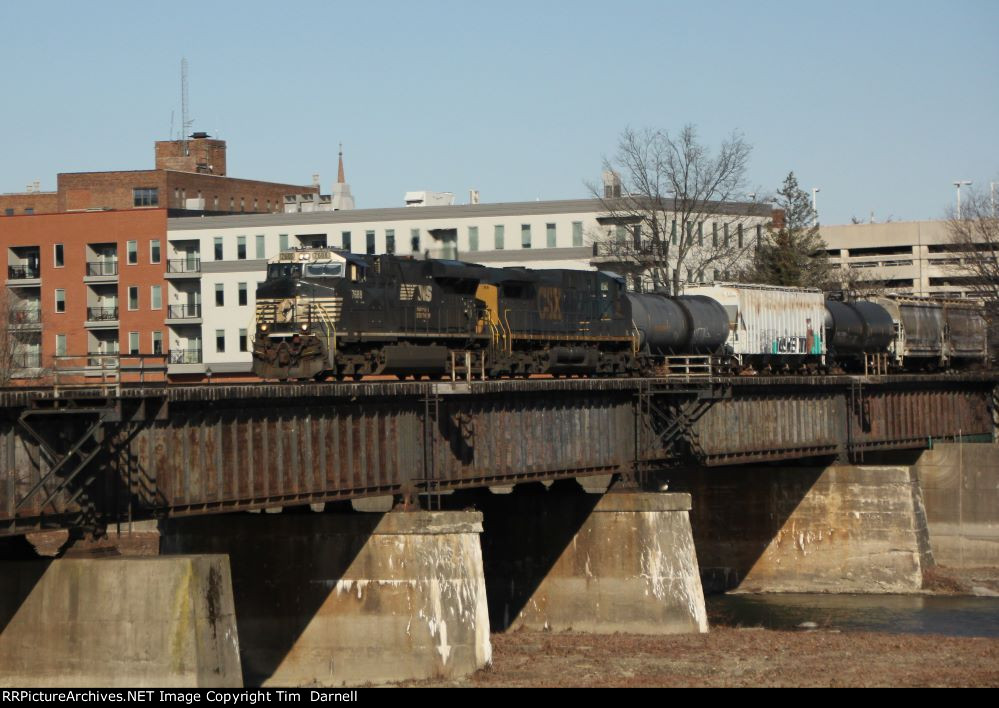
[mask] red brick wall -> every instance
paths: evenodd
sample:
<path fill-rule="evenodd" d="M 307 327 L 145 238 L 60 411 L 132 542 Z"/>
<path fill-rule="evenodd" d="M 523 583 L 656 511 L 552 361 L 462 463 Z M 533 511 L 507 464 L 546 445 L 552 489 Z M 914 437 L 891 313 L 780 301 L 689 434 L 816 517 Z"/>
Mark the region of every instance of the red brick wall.
<path fill-rule="evenodd" d="M 155 146 L 155 165 L 157 170 L 175 170 L 195 173 L 204 172 L 221 176 L 226 176 L 226 144 L 224 140 L 202 139 L 187 140 L 188 154 L 184 155 L 184 143 L 180 141 L 156 141 Z"/>
<path fill-rule="evenodd" d="M 315 186 L 292 185 L 175 171 L 149 170 L 145 171 L 88 173 L 63 173 L 58 176 L 58 212 L 100 208 L 120 210 L 134 210 L 133 188 L 158 188 L 158 208 L 186 209 L 186 199 L 204 198 L 206 211 L 227 211 L 254 213 L 283 212 L 284 195 L 319 191 Z M 215 208 L 215 196 L 220 200 Z"/>
<path fill-rule="evenodd" d="M 14 215 L 24 215 L 26 209 L 33 209 L 35 214 L 41 214 L 54 213 L 58 211 L 58 196 L 56 192 L 36 192 L 32 193 L 6 194 L 0 195 L 0 216 L 5 216 L 8 209 L 14 209 Z"/>
<path fill-rule="evenodd" d="M 88 286 L 85 282 L 88 244 L 115 243 L 118 255 L 119 344 L 121 352 L 127 352 L 129 331 L 140 332 L 140 353 L 152 354 L 151 332 L 163 331 L 164 351 L 169 345 L 165 316 L 167 286 L 165 278 L 166 236 L 166 209 L 85 213 L 58 214 L 20 218 L 0 219 L 0 244 L 5 262 L 11 246 L 35 246 L 39 247 L 41 280 L 40 295 L 42 319 L 42 366 L 51 368 L 57 334 L 67 334 L 67 355 L 83 357 L 89 350 L 87 327 Z M 164 302 L 160 310 L 151 310 L 150 285 L 161 285 Z M 139 286 L 139 309 L 129 312 L 127 289 L 129 285 Z M 161 242 L 161 263 L 150 264 L 150 241 L 155 239 Z M 127 241 L 137 241 L 138 265 L 127 265 Z M 55 289 L 64 289 L 66 296 L 66 312 L 55 313 Z M 54 265 L 54 244 L 64 245 L 64 266 L 60 268 Z"/>

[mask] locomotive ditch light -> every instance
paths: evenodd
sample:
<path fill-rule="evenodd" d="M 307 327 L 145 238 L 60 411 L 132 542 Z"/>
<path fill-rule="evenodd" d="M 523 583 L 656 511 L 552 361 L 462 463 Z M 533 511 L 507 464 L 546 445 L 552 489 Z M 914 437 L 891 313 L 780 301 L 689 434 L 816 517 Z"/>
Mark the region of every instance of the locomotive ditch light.
<path fill-rule="evenodd" d="M 304 323 L 300 325 L 300 328 L 303 333 L 308 331 L 308 324 Z"/>
<path fill-rule="evenodd" d="M 259 328 L 261 332 L 267 332 L 269 328 L 267 324 L 263 323 L 259 325 Z"/>

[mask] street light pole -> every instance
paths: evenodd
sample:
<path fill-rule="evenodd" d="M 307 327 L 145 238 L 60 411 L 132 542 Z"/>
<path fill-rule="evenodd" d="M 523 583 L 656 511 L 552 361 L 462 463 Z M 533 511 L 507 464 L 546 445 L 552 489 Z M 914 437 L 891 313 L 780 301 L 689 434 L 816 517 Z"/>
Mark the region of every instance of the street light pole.
<path fill-rule="evenodd" d="M 953 183 L 957 190 L 957 219 L 961 221 L 961 186 L 970 186 L 972 183 L 972 181 L 966 180 L 961 180 L 959 181 L 954 181 Z"/>
<path fill-rule="evenodd" d="M 818 225 L 817 198 L 817 194 L 820 190 L 820 188 L 814 187 L 812 189 L 812 204 L 814 221 L 814 225 Z"/>

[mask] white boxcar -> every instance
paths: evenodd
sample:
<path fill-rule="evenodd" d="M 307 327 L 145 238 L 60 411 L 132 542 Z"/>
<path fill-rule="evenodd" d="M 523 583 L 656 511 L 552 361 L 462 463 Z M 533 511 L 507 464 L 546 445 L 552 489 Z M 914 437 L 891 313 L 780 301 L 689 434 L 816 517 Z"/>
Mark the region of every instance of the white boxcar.
<path fill-rule="evenodd" d="M 825 300 L 823 293 L 815 289 L 732 283 L 718 283 L 709 285 L 687 285 L 684 294 L 709 296 L 723 305 L 728 313 L 731 332 L 727 344 L 733 354 L 741 358 L 745 356 L 824 356 L 826 351 L 824 338 Z"/>

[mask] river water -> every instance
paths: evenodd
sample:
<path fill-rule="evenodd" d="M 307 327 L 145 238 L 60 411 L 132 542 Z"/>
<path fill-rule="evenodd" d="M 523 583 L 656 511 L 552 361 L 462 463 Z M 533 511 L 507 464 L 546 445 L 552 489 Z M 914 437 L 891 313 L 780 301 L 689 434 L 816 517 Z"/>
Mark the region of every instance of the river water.
<path fill-rule="evenodd" d="M 826 630 L 863 631 L 908 634 L 937 634 L 953 636 L 971 636 L 999 638 L 999 598 L 992 597 L 840 595 L 799 594 L 748 595 L 732 594 L 705 597 L 712 626 L 764 627 L 771 629 L 787 630 L 799 628 L 803 623 L 813 623 L 818 628 Z"/>

